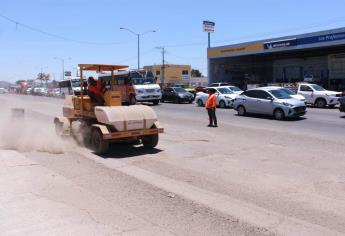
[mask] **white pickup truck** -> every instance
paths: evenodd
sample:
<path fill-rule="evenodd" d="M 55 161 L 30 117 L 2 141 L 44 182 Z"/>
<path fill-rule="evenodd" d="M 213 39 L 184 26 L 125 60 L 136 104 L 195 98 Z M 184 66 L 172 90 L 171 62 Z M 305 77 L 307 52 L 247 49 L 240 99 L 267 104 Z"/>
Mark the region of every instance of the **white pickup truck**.
<path fill-rule="evenodd" d="M 299 94 L 305 97 L 306 101 L 307 104 L 311 104 L 314 105 L 319 108 L 323 108 L 327 106 L 330 107 L 334 107 L 339 101 L 340 96 L 341 98 L 341 93 L 339 92 L 329 91 L 320 86 L 315 84 L 305 83 L 299 83 L 297 87 L 297 94 Z"/>

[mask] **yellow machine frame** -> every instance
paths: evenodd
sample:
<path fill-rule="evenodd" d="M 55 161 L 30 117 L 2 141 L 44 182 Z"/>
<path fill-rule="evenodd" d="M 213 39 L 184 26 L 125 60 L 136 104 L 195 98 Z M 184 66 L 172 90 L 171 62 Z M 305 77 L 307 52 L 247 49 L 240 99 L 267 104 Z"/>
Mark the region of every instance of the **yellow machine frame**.
<path fill-rule="evenodd" d="M 115 91 L 115 87 L 116 83 L 114 73 L 114 71 L 127 68 L 129 67 L 125 65 L 114 65 L 94 64 L 79 64 L 78 66 L 80 69 L 80 86 L 81 92 L 80 96 L 81 100 L 80 109 L 75 109 L 75 114 L 79 116 L 83 116 L 90 117 L 94 118 L 95 116 L 94 112 L 90 111 L 84 111 L 85 102 L 84 101 L 84 89 L 83 72 L 86 71 L 107 71 L 111 72 L 111 78 L 112 76 L 111 85 L 111 91 Z"/>

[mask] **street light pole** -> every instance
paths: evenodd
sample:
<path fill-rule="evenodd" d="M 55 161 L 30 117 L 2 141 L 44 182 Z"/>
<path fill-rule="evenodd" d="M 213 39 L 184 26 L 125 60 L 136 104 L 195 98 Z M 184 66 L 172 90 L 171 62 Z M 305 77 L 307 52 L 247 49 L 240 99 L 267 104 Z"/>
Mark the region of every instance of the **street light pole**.
<path fill-rule="evenodd" d="M 62 81 L 63 81 L 65 76 L 64 73 L 65 73 L 64 64 L 65 60 L 71 60 L 71 58 L 70 57 L 66 58 L 53 57 L 55 58 L 53 59 L 60 60 L 62 64 Z"/>
<path fill-rule="evenodd" d="M 144 35 L 145 34 L 153 32 L 152 33 L 156 32 L 156 30 L 151 30 L 141 33 L 137 33 L 133 31 L 130 29 L 122 27 L 120 27 L 121 30 L 125 30 L 137 36 L 137 67 L 139 71 L 140 67 L 140 36 Z"/>
<path fill-rule="evenodd" d="M 137 34 L 137 45 L 138 43 L 137 47 L 138 53 L 137 51 L 138 57 L 138 72 L 140 68 L 140 34 Z"/>

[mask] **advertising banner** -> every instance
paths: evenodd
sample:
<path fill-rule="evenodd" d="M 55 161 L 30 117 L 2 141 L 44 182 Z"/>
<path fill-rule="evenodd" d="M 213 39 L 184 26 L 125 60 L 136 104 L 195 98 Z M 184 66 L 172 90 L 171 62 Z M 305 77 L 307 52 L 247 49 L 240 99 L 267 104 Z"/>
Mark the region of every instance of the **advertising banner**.
<path fill-rule="evenodd" d="M 264 49 L 269 49 L 282 48 L 286 47 L 297 46 L 297 39 L 295 38 L 291 39 L 288 39 L 276 41 L 266 42 L 264 44 Z"/>
<path fill-rule="evenodd" d="M 314 36 L 298 39 L 298 45 L 310 44 L 317 43 L 330 42 L 334 41 L 345 40 L 345 32 L 339 32 L 341 33 L 328 34 L 324 35 Z"/>

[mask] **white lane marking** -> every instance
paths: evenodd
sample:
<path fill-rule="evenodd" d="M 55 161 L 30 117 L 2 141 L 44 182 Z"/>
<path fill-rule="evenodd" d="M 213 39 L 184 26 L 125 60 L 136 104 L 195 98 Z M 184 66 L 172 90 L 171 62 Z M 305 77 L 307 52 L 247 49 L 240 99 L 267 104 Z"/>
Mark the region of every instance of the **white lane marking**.
<path fill-rule="evenodd" d="M 192 201 L 199 203 L 218 211 L 226 214 L 255 226 L 267 229 L 280 235 L 311 235 L 315 236 L 322 235 L 345 235 L 341 233 L 306 221 L 283 215 L 249 203 L 233 198 L 229 196 L 213 192 L 179 181 L 160 175 L 114 159 L 104 159 L 91 153 L 87 149 L 77 148 L 76 152 L 109 168 L 116 170 L 150 184 L 166 191 L 174 193 Z"/>

